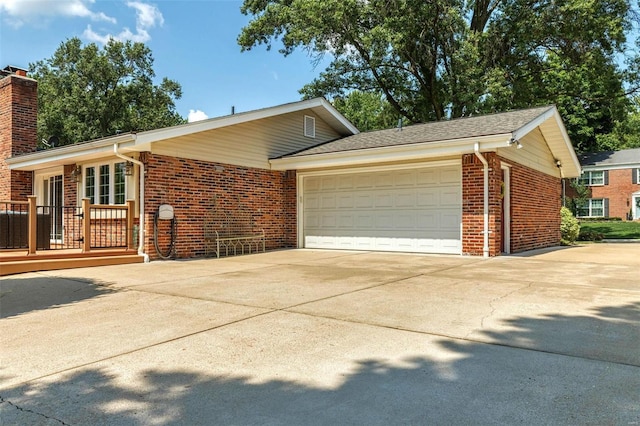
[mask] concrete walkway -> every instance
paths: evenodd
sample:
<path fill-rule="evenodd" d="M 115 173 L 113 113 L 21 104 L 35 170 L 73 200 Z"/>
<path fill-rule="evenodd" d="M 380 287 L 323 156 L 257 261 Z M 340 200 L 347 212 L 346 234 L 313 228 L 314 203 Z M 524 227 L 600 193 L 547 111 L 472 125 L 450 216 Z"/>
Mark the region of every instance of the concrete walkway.
<path fill-rule="evenodd" d="M 484 260 L 466 257 L 330 251 L 294 250 L 223 259 L 159 262 L 24 274 L 0 279 L 0 425 L 62 425 L 356 424 L 371 425 L 410 424 L 640 424 L 640 244 L 594 244 Z"/>

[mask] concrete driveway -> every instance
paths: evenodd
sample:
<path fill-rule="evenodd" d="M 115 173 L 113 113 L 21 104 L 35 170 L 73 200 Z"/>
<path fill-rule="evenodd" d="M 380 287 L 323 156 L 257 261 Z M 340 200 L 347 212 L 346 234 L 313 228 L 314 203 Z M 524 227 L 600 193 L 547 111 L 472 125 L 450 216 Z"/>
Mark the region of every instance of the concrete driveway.
<path fill-rule="evenodd" d="M 488 259 L 462 257 L 331 251 L 293 250 L 223 259 L 160 262 L 25 274 L 0 279 L 0 424 L 59 425 L 359 424 L 374 425 L 405 424 L 640 424 L 640 244 L 597 244 Z"/>

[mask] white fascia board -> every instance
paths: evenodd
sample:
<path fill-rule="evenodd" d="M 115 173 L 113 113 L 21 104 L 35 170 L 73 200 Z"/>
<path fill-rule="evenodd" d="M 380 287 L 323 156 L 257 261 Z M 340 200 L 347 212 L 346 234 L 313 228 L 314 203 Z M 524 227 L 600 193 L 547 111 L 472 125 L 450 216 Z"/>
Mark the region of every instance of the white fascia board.
<path fill-rule="evenodd" d="M 553 109 L 555 113 L 554 116 L 557 125 L 560 130 L 568 152 L 568 155 L 571 160 L 571 162 L 578 174 L 582 173 L 581 172 L 581 166 L 578 158 L 570 139 L 565 126 L 555 106 Z"/>
<path fill-rule="evenodd" d="M 299 170 L 334 167 L 341 167 L 388 162 L 415 160 L 425 160 L 434 158 L 473 153 L 475 143 L 479 143 L 481 151 L 485 152 L 492 151 L 504 146 L 512 134 L 502 134 L 484 137 L 413 144 L 330 153 L 288 157 L 270 160 L 272 170 Z"/>
<path fill-rule="evenodd" d="M 10 170 L 24 170 L 28 171 L 41 169 L 54 165 L 72 163 L 76 161 L 80 161 L 85 157 L 103 153 L 107 155 L 113 152 L 113 144 L 121 144 L 132 145 L 135 140 L 135 134 L 128 134 L 86 143 L 65 146 L 51 150 L 45 150 L 10 158 L 6 160 Z"/>
<path fill-rule="evenodd" d="M 571 176 L 576 173 L 580 174 L 580 164 L 563 122 L 556 107 L 552 106 L 546 111 L 522 127 L 512 132 L 512 138 L 518 140 L 539 127 L 549 119 L 553 119 L 562 136 L 566 151 L 564 152 L 552 152 L 555 158 L 561 160 L 564 169 L 568 169 L 567 170 Z"/>
<path fill-rule="evenodd" d="M 350 131 L 355 135 L 359 131 L 344 117 L 323 98 L 315 98 L 309 100 L 291 103 L 273 107 L 230 115 L 222 117 L 218 117 L 166 128 L 142 132 L 137 134 L 137 140 L 136 145 L 147 145 L 154 142 L 202 132 L 244 123 L 248 122 L 304 110 L 320 107 L 325 109 Z"/>
<path fill-rule="evenodd" d="M 316 98 L 320 101 L 320 106 L 324 107 L 334 118 L 350 132 L 354 135 L 360 133 L 360 131 L 345 117 L 338 111 L 333 106 L 330 102 L 323 98 Z"/>
<path fill-rule="evenodd" d="M 518 140 L 534 130 L 547 120 L 555 115 L 559 115 L 555 106 L 553 106 L 543 113 L 534 119 L 518 129 L 512 132 L 513 139 Z"/>

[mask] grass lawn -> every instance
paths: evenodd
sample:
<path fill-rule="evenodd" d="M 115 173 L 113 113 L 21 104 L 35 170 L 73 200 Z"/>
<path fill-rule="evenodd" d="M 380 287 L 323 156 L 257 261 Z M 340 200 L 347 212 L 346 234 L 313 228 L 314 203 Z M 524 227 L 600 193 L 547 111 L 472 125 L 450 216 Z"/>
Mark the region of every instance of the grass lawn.
<path fill-rule="evenodd" d="M 580 224 L 581 227 L 580 232 L 582 234 L 589 231 L 595 233 L 602 234 L 605 239 L 640 239 L 640 222 L 630 222 L 614 221 L 605 222 L 589 221 L 581 221 Z"/>

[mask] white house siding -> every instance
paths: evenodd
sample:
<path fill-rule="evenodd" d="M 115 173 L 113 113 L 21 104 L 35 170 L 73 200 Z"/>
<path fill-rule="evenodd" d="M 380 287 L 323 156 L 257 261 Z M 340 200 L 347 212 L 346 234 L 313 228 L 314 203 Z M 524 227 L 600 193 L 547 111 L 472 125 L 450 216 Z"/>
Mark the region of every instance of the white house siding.
<path fill-rule="evenodd" d="M 310 110 L 306 110 L 240 124 L 175 138 L 153 144 L 152 152 L 163 155 L 266 169 L 270 168 L 268 160 L 276 157 L 339 138 L 339 134 L 317 115 Z M 315 138 L 304 137 L 304 115 L 315 117 L 316 129 Z"/>
<path fill-rule="evenodd" d="M 497 154 L 501 157 L 550 175 L 556 177 L 560 177 L 559 169 L 555 165 L 555 160 L 550 150 L 544 137 L 538 127 L 520 140 L 522 148 L 518 149 L 514 146 L 497 149 Z"/>

